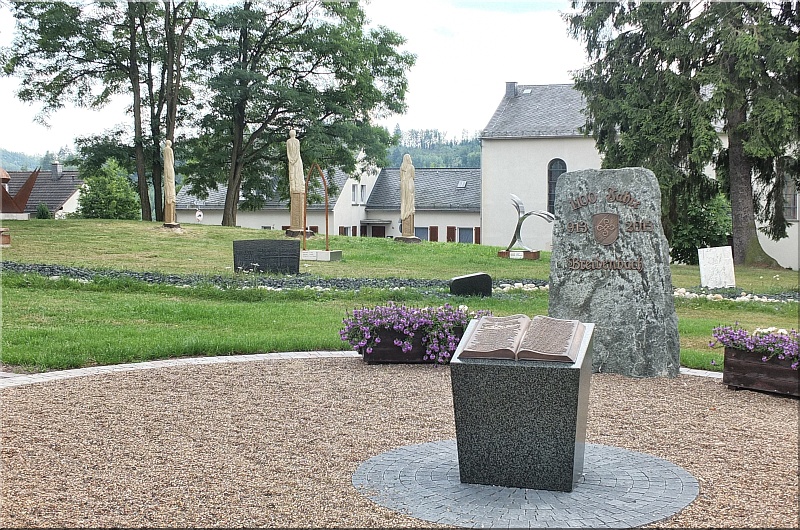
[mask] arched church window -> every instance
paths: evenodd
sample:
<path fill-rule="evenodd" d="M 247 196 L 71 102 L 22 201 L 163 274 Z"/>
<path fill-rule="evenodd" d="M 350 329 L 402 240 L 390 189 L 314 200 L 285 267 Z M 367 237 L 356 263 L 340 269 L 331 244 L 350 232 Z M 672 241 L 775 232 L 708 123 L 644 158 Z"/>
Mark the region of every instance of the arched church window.
<path fill-rule="evenodd" d="M 555 213 L 554 208 L 556 183 L 559 176 L 567 171 L 566 163 L 562 160 L 557 158 L 550 161 L 548 165 L 548 195 L 547 210 L 551 213 Z"/>

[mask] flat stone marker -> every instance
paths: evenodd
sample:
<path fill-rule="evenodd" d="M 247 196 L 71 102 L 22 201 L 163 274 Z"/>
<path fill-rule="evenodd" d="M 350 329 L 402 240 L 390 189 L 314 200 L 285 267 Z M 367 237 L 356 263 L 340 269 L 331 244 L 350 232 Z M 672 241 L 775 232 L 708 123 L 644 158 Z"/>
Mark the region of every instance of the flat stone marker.
<path fill-rule="evenodd" d="M 701 286 L 709 288 L 714 288 L 735 287 L 735 280 L 734 267 L 732 255 L 732 250 L 730 246 L 724 246 L 720 247 L 699 248 L 698 252 Z"/>
<path fill-rule="evenodd" d="M 251 271 L 295 274 L 299 274 L 300 248 L 300 240 L 271 240 L 259 239 L 257 240 L 241 240 L 233 241 L 234 269 L 237 272 Z"/>
<path fill-rule="evenodd" d="M 475 273 L 453 278 L 450 282 L 450 294 L 464 296 L 477 296 L 492 297 L 492 281 L 490 276 L 485 273 Z"/>
<path fill-rule="evenodd" d="M 661 223 L 661 195 L 658 181 L 652 172 L 642 167 L 610 170 L 587 170 L 565 173 L 558 178 L 555 193 L 556 220 L 554 224 L 549 297 L 549 317 L 596 323 L 592 366 L 595 372 L 610 372 L 637 377 L 677 376 L 679 372 L 679 339 L 671 279 L 669 250 Z"/>

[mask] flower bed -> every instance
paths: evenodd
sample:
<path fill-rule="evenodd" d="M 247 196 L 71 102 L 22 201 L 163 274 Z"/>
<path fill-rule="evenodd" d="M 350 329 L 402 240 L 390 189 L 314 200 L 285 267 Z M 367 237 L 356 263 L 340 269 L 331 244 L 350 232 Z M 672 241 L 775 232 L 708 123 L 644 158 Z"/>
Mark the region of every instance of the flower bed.
<path fill-rule="evenodd" d="M 798 333 L 795 329 L 789 330 L 773 328 L 756 329 L 752 334 L 739 327 L 721 326 L 714 329 L 712 334 L 715 340 L 710 346 L 723 345 L 725 349 L 723 372 L 723 382 L 731 388 L 745 388 L 795 396 L 800 395 L 800 381 L 798 369 L 800 358 L 798 351 Z"/>
<path fill-rule="evenodd" d="M 448 364 L 470 320 L 488 314 L 487 311 L 469 312 L 466 306 L 454 307 L 448 304 L 438 307 L 413 308 L 391 302 L 386 305 L 369 308 L 356 309 L 343 320 L 343 327 L 340 331 L 340 338 L 349 344 L 361 354 L 366 362 L 435 362 L 441 364 Z"/>

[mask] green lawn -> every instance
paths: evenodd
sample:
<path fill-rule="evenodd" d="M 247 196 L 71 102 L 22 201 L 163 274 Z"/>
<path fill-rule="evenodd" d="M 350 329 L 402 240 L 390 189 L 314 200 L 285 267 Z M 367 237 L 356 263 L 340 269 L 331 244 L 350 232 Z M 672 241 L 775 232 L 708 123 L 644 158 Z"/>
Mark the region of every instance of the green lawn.
<path fill-rule="evenodd" d="M 258 289 L 221 290 L 210 286 L 183 288 L 122 280 L 86 283 L 4 272 L 2 278 L 2 362 L 24 370 L 37 371 L 175 357 L 285 351 L 350 349 L 337 334 L 347 310 L 393 300 L 413 305 L 467 304 L 472 309 L 489 309 L 495 314 L 547 314 L 547 293 L 518 291 L 485 299 L 451 297 L 445 292 L 425 294 L 412 290 L 375 290 L 315 292 L 311 290 L 273 291 Z M 84 220 L 5 222 L 12 235 L 12 248 L 2 249 L 2 259 L 9 261 L 169 273 L 232 276 L 232 240 L 283 237 L 281 232 L 199 225 L 185 226 L 182 234 L 163 229 L 158 223 Z M 549 272 L 549 253 L 537 262 L 496 258 L 497 247 L 444 243 L 401 244 L 378 238 L 330 237 L 330 248 L 344 250 L 342 262 L 303 262 L 303 271 L 324 277 L 392 277 L 445 279 L 477 271 L 489 273 L 494 278 L 547 280 Z M 797 329 L 799 304 L 692 300 L 676 299 L 683 366 L 719 370 L 722 351 L 707 348 L 713 326 L 738 322 L 746 328 L 776 326 Z M 797 272 L 736 268 L 737 285 L 749 292 L 770 293 L 797 291 Z M 672 266 L 675 287 L 697 288 L 699 281 L 698 267 Z M 325 249 L 324 237 L 308 240 L 308 249 Z"/>

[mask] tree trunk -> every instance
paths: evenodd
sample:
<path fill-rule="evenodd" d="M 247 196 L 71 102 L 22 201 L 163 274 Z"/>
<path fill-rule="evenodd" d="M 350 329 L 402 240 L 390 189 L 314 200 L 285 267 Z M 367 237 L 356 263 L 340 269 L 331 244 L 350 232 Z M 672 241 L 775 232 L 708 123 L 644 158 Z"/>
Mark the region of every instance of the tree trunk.
<path fill-rule="evenodd" d="M 138 190 L 143 221 L 152 221 L 152 215 L 147 178 L 145 172 L 145 155 L 143 145 L 141 106 L 141 92 L 138 59 L 138 53 L 136 23 L 135 15 L 132 10 L 132 4 L 128 3 L 129 38 L 129 49 L 130 53 L 129 66 L 129 77 L 133 94 L 133 106 L 135 137 L 134 142 Z"/>
<path fill-rule="evenodd" d="M 245 102 L 241 101 L 234 105 L 233 116 L 233 140 L 231 156 L 231 166 L 226 195 L 225 207 L 221 224 L 224 226 L 236 226 L 236 220 L 238 203 L 242 180 L 242 175 L 245 119 Z"/>
<path fill-rule="evenodd" d="M 753 202 L 753 192 L 751 172 L 751 167 L 744 152 L 744 139 L 740 130 L 740 126 L 746 118 L 745 108 L 740 107 L 726 110 L 726 118 L 729 135 L 728 158 L 732 220 L 733 242 L 733 256 L 734 264 L 780 268 L 778 263 L 763 250 L 758 239 Z"/>

